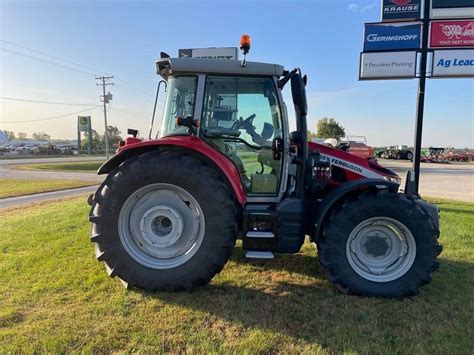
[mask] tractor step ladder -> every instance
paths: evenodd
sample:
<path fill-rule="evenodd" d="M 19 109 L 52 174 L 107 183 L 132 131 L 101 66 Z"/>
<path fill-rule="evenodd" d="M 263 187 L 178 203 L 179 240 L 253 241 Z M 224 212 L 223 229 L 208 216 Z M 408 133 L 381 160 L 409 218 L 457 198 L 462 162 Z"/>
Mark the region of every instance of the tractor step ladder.
<path fill-rule="evenodd" d="M 253 259 L 274 259 L 274 255 L 272 252 L 268 251 L 247 251 L 246 254 L 246 258 Z"/>
<path fill-rule="evenodd" d="M 272 232 L 264 231 L 249 231 L 246 233 L 246 237 L 249 238 L 274 238 L 274 234 Z"/>

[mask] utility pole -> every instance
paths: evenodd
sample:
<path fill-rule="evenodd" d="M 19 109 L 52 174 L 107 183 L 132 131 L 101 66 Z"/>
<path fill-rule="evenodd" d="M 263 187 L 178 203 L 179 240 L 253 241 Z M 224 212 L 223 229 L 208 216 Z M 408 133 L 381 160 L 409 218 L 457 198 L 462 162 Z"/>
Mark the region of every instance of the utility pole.
<path fill-rule="evenodd" d="M 101 82 L 95 84 L 98 86 L 102 86 L 102 91 L 103 93 L 100 98 L 103 103 L 104 118 L 105 130 L 104 136 L 106 149 L 106 158 L 108 161 L 109 157 L 109 146 L 108 131 L 107 126 L 108 128 L 107 119 L 106 104 L 109 103 L 112 98 L 112 96 L 109 91 L 106 96 L 106 94 L 105 89 L 106 91 L 106 86 L 112 86 L 115 84 L 107 81 L 114 78 L 112 77 L 114 76 L 105 76 L 97 77 L 96 75 L 95 80 L 100 80 Z"/>
<path fill-rule="evenodd" d="M 413 179 L 414 186 L 412 186 L 410 193 L 418 194 L 419 188 L 422 138 L 423 123 L 425 96 L 427 63 L 428 57 L 428 44 L 430 20 L 430 8 L 431 0 L 425 0 L 423 10 L 423 20 L 422 18 L 423 29 L 421 53 L 420 72 L 417 100 L 416 117 L 416 123 L 414 145 L 414 154 L 413 165 L 414 177 L 406 177 Z"/>

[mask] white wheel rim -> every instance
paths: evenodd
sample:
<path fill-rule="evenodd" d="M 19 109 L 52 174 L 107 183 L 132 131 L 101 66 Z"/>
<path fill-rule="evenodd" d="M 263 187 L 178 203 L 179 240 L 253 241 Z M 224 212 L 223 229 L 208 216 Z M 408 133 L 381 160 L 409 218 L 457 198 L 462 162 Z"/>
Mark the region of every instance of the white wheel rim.
<path fill-rule="evenodd" d="M 201 207 L 193 196 L 185 190 L 175 185 L 160 183 L 145 186 L 131 194 L 124 204 L 119 214 L 118 227 L 119 236 L 122 244 L 127 253 L 135 260 L 145 266 L 156 269 L 167 269 L 177 267 L 189 261 L 196 253 L 203 241 L 205 228 L 204 216 Z"/>
<path fill-rule="evenodd" d="M 411 232 L 405 225 L 398 221 L 387 217 L 375 217 L 366 220 L 355 227 L 349 236 L 346 245 L 346 254 L 349 262 L 354 271 L 365 279 L 376 282 L 389 282 L 397 279 L 403 276 L 412 266 L 416 256 L 416 242 Z"/>

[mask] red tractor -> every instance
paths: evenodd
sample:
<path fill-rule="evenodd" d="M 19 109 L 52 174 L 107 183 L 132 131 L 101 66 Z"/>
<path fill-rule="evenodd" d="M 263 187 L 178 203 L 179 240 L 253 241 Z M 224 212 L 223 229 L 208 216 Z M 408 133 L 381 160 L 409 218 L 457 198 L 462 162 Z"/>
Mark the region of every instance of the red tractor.
<path fill-rule="evenodd" d="M 156 63 L 157 72 L 167 82 L 167 96 L 162 126 L 157 139 L 139 140 L 135 130 L 129 130 L 134 135 L 123 142 L 117 154 L 100 168 L 97 174 L 109 174 L 95 194 L 90 196 L 91 240 L 95 245 L 97 259 L 104 262 L 108 275 L 119 278 L 126 287 L 135 287 L 151 291 L 164 290 L 174 291 L 187 290 L 206 284 L 221 271 L 231 255 L 237 239 L 241 239 L 247 258 L 270 259 L 276 254 L 298 253 L 307 236 L 318 248 L 319 260 L 329 279 L 344 293 L 364 296 L 401 297 L 418 294 L 420 286 L 430 282 L 432 273 L 438 266 L 437 257 L 440 253 L 438 208 L 424 201 L 407 185 L 404 193 L 399 193 L 400 176 L 376 163 L 324 145 L 308 142 L 307 135 L 306 77 L 297 69 L 286 71 L 281 65 L 231 60 L 184 58 L 171 58 L 163 53 Z M 288 114 L 281 91 L 290 83 L 295 112 L 297 132 L 289 132 Z"/>

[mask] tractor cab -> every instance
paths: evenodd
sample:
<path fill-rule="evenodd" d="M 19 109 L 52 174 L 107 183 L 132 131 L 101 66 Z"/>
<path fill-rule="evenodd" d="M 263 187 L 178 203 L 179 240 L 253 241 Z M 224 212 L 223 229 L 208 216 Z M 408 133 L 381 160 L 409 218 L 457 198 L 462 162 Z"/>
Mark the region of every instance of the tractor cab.
<path fill-rule="evenodd" d="M 287 178 L 285 173 L 288 163 L 287 157 L 283 154 L 288 137 L 287 115 L 278 81 L 285 71 L 281 65 L 248 62 L 244 68 L 239 61 L 184 58 L 162 58 L 157 63 L 157 71 L 168 83 L 165 111 L 159 138 L 194 134 L 232 161 L 237 167 L 246 193 L 250 199 L 255 197 L 273 200 L 282 196 L 286 189 Z"/>

